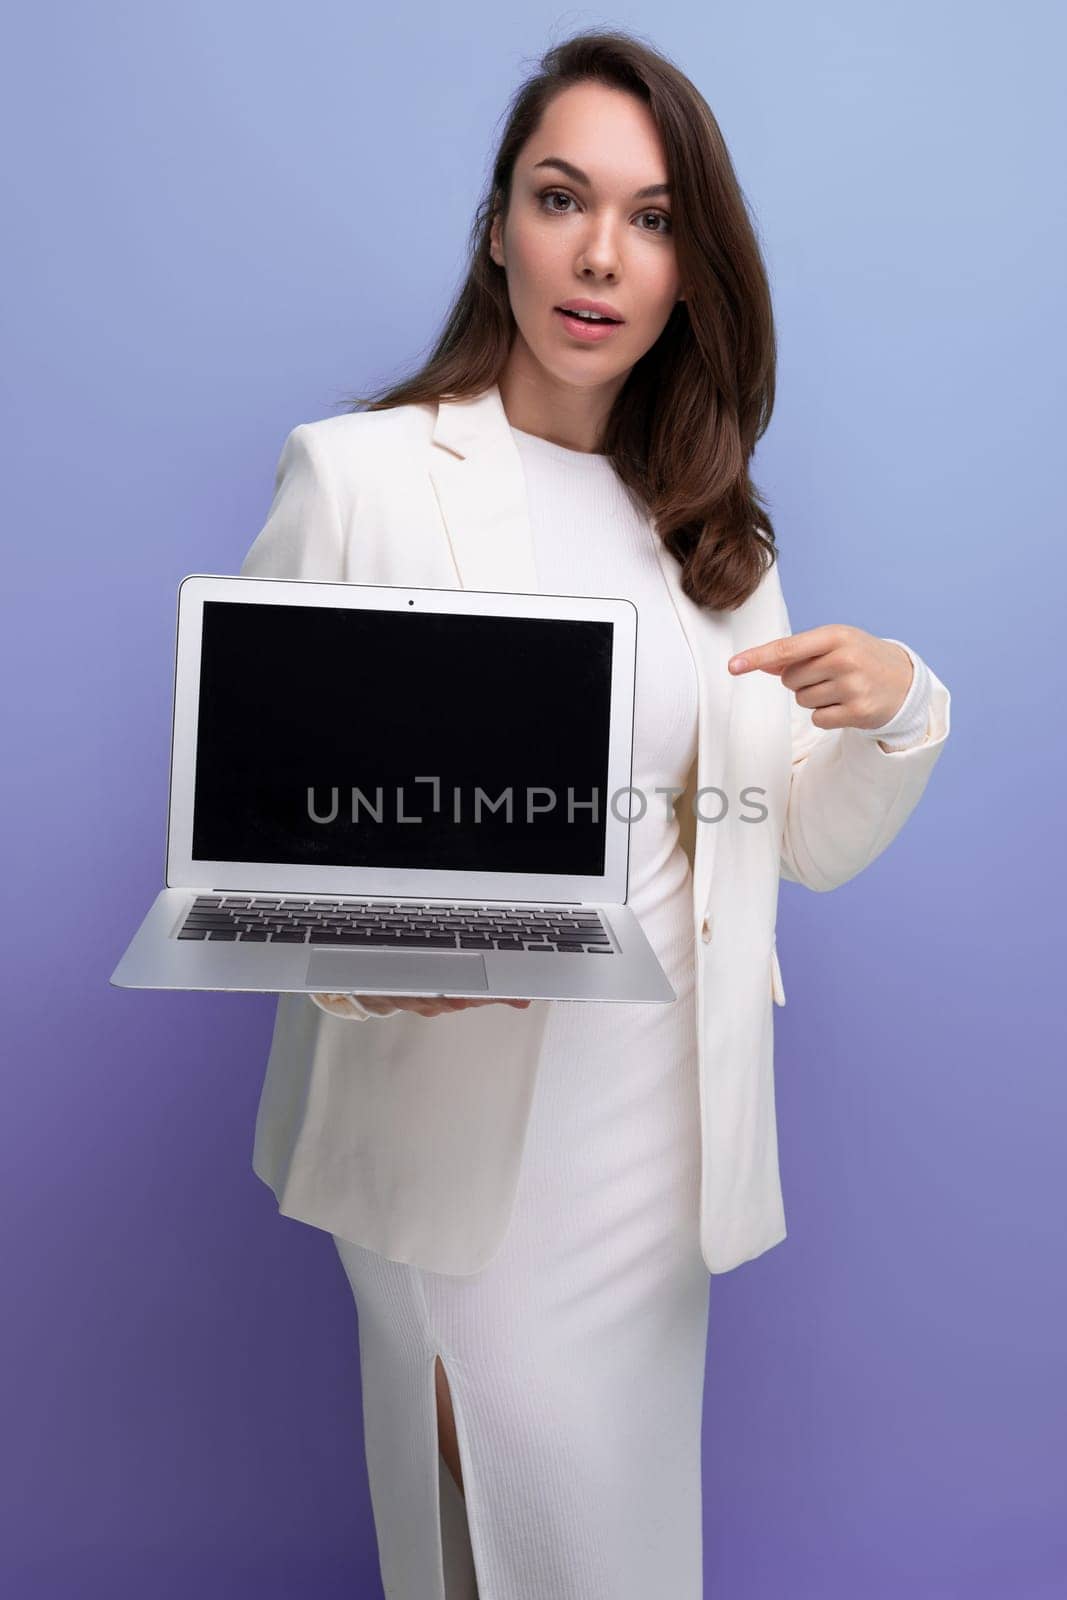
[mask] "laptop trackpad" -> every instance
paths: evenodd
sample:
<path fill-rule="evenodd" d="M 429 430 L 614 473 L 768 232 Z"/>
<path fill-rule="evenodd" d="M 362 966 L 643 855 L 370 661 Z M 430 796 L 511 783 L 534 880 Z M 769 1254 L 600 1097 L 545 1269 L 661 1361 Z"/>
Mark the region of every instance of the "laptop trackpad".
<path fill-rule="evenodd" d="M 484 959 L 480 954 L 426 954 L 416 951 L 372 950 L 364 951 L 317 949 L 311 953 L 305 981 L 314 992 L 336 992 L 345 990 L 377 994 L 376 984 L 383 984 L 391 990 L 406 990 L 416 994 L 438 995 L 448 990 L 486 991 L 488 987 Z"/>

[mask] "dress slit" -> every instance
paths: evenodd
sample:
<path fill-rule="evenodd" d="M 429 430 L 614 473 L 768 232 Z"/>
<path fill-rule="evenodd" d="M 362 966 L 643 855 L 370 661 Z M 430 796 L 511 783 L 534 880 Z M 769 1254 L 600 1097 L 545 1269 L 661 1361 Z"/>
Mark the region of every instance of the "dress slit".
<path fill-rule="evenodd" d="M 432 1401 L 438 1464 L 438 1491 L 437 1516 L 439 1535 L 440 1581 L 440 1600 L 480 1600 L 470 1507 L 471 1501 L 471 1484 L 469 1455 L 451 1378 L 443 1356 L 435 1350 L 431 1366 Z M 436 1366 L 439 1358 L 445 1374 L 457 1437 L 461 1474 L 467 1499 L 457 1485 L 441 1452 L 436 1391 Z"/>

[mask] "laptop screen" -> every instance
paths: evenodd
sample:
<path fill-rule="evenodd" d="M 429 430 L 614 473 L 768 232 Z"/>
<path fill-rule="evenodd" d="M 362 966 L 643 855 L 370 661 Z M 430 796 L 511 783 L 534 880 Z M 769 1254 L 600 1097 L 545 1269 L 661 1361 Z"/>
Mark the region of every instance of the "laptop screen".
<path fill-rule="evenodd" d="M 598 875 L 604 872 L 614 625 L 608 621 L 204 601 L 192 833 L 194 860 L 565 875 Z"/>

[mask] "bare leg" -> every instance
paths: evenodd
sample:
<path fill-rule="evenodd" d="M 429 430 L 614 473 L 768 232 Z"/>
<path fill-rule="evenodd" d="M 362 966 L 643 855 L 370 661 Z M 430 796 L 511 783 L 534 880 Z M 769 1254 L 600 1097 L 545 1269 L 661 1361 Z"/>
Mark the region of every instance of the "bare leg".
<path fill-rule="evenodd" d="M 463 1495 L 463 1487 L 457 1435 L 449 1385 L 443 1365 L 438 1355 L 435 1366 L 439 1446 L 441 1454 L 461 1495 Z"/>

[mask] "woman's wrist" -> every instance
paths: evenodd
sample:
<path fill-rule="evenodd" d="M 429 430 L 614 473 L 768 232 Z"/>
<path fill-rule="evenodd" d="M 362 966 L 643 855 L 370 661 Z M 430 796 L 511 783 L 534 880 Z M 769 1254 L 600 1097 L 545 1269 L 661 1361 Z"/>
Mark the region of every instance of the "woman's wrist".
<path fill-rule="evenodd" d="M 903 702 L 891 719 L 879 727 L 861 730 L 869 737 L 876 738 L 887 753 L 912 747 L 923 743 L 927 733 L 932 686 L 929 670 L 923 660 L 903 641 L 892 639 L 886 641 L 899 645 L 908 655 L 912 663 L 913 671 L 911 684 Z"/>

